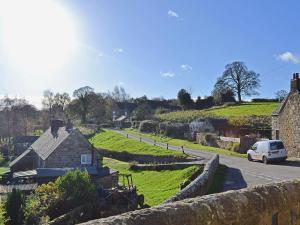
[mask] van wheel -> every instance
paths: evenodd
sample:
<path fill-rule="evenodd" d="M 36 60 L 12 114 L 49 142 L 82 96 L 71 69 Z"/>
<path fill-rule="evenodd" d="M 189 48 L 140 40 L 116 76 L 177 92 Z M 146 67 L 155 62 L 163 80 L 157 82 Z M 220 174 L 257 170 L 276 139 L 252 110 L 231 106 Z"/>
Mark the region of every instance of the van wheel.
<path fill-rule="evenodd" d="M 247 155 L 248 161 L 253 161 L 253 160 L 250 154 Z"/>
<path fill-rule="evenodd" d="M 265 157 L 264 155 L 262 160 L 264 164 L 268 164 L 268 161 L 266 155 Z"/>

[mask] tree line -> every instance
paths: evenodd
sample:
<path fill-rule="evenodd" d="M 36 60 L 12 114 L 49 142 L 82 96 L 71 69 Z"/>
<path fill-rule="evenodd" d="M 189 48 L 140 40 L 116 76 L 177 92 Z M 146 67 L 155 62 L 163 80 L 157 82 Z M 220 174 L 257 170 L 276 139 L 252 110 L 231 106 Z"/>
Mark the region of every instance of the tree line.
<path fill-rule="evenodd" d="M 55 93 L 50 90 L 45 90 L 42 99 L 42 108 L 40 111 L 34 106 L 28 103 L 25 99 L 5 97 L 0 100 L 0 136 L 1 138 L 32 134 L 38 130 L 44 130 L 48 128 L 51 119 L 69 119 L 83 123 L 97 123 L 99 124 L 113 121 L 114 113 L 123 102 L 123 108 L 129 108 L 134 109 L 134 115 L 136 120 L 142 120 L 151 118 L 156 113 L 163 113 L 180 109 L 202 109 L 211 107 L 215 105 L 221 105 L 227 102 L 236 102 L 241 103 L 244 96 L 250 96 L 258 94 L 257 90 L 260 86 L 259 74 L 247 68 L 244 62 L 237 61 L 230 64 L 226 65 L 224 72 L 217 80 L 212 91 L 210 96 L 202 98 L 199 96 L 194 100 L 191 96 L 190 92 L 184 89 L 178 90 L 177 99 L 171 99 L 167 100 L 162 97 L 156 98 L 150 100 L 145 96 L 133 98 L 127 93 L 123 87 L 116 86 L 113 91 L 103 92 L 97 92 L 91 87 L 87 86 L 76 89 L 71 96 L 67 93 Z M 285 90 L 281 90 L 276 93 L 276 97 L 280 100 L 284 99 L 287 94 Z"/>

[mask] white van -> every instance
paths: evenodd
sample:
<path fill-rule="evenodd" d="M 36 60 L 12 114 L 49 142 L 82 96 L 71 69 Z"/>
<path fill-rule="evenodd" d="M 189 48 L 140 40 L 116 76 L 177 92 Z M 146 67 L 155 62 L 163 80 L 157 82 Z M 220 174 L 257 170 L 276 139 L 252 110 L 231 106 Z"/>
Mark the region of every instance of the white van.
<path fill-rule="evenodd" d="M 282 161 L 286 160 L 287 156 L 287 152 L 285 149 L 283 142 L 279 140 L 268 140 L 264 141 L 260 141 L 255 143 L 247 152 L 247 156 L 249 161 L 256 160 L 260 160 L 264 162 L 266 164 L 271 161 Z"/>

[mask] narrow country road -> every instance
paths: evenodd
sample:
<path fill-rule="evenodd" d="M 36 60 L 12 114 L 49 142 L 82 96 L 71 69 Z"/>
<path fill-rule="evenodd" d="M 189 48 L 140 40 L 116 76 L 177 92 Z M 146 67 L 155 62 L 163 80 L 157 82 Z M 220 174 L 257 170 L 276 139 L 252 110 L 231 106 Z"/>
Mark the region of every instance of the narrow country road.
<path fill-rule="evenodd" d="M 294 160 L 288 160 L 284 163 L 270 164 L 266 165 L 262 163 L 258 162 L 250 162 L 246 159 L 232 156 L 220 155 L 220 163 L 226 165 L 228 168 L 224 185 L 223 191 L 240 189 L 243 188 L 250 187 L 254 185 L 283 181 L 283 180 L 300 179 L 300 161 Z M 185 153 L 199 157 L 199 160 L 207 161 L 212 157 L 214 153 L 204 151 L 196 150 L 184 147 Z M 118 130 L 112 130 L 118 133 L 133 139 L 140 140 L 143 142 L 153 145 L 155 141 L 152 139 L 133 134 L 128 133 L 124 131 Z M 168 144 L 169 150 L 182 151 L 181 147 Z M 166 148 L 166 143 L 156 142 L 156 145 Z"/>

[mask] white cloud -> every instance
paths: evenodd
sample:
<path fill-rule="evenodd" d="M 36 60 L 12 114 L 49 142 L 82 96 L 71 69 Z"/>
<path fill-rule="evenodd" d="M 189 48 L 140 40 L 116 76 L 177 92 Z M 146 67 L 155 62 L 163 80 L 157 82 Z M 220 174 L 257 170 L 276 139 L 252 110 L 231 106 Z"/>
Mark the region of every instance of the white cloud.
<path fill-rule="evenodd" d="M 180 69 L 187 71 L 188 70 L 192 70 L 192 66 L 186 64 L 182 64 L 180 67 L 182 68 Z"/>
<path fill-rule="evenodd" d="M 169 10 L 168 12 L 168 16 L 171 17 L 179 18 L 179 14 L 176 12 L 172 10 Z"/>
<path fill-rule="evenodd" d="M 171 78 L 175 76 L 175 73 L 171 71 L 166 71 L 168 72 L 160 72 L 161 76 L 166 77 L 170 77 Z"/>
<path fill-rule="evenodd" d="M 121 81 L 116 84 L 119 86 L 124 86 L 125 83 Z"/>
<path fill-rule="evenodd" d="M 115 47 L 114 52 L 120 53 L 123 53 L 125 51 L 121 48 L 116 48 Z"/>
<path fill-rule="evenodd" d="M 296 64 L 300 63 L 300 56 L 291 52 L 287 51 L 283 53 L 278 55 L 276 58 L 281 61 L 286 62 L 291 62 Z"/>

